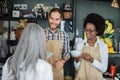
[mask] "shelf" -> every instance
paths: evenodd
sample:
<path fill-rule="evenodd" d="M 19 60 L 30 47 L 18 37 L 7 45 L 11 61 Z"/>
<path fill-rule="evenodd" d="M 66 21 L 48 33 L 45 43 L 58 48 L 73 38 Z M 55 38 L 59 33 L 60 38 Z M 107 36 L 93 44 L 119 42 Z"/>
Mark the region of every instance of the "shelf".
<path fill-rule="evenodd" d="M 0 20 L 9 20 L 14 21 L 22 19 L 29 19 L 27 20 L 32 21 L 43 20 L 47 20 L 47 18 L 38 18 L 40 17 L 36 18 L 32 18 L 22 17 L 8 17 L 0 16 Z"/>
<path fill-rule="evenodd" d="M 27 20 L 31 21 L 44 20 L 48 20 L 48 18 L 38 18 L 40 17 L 36 18 L 32 18 L 22 17 L 8 17 L 0 16 L 0 20 L 7 20 L 16 21 L 17 19 L 17 21 L 21 19 L 29 19 Z M 72 18 L 68 19 L 67 18 L 63 18 L 63 20 L 72 20 Z"/>
<path fill-rule="evenodd" d="M 67 19 L 68 18 L 64 18 L 61 20 L 71 21 L 72 19 L 73 18 Z"/>
<path fill-rule="evenodd" d="M 18 43 L 18 41 L 16 40 L 8 40 L 7 43 L 9 46 L 16 46 Z"/>
<path fill-rule="evenodd" d="M 61 10 L 64 12 L 72 12 L 72 10 Z"/>
<path fill-rule="evenodd" d="M 7 20 L 8 21 L 10 17 L 6 16 L 8 17 L 4 16 L 0 16 L 0 20 Z"/>
<path fill-rule="evenodd" d="M 12 17 L 9 19 L 14 20 L 24 19 L 35 20 L 47 20 L 47 18 L 41 18 L 37 17 L 39 18 L 34 18 L 22 17 L 17 17 L 19 18 L 15 17 Z"/>

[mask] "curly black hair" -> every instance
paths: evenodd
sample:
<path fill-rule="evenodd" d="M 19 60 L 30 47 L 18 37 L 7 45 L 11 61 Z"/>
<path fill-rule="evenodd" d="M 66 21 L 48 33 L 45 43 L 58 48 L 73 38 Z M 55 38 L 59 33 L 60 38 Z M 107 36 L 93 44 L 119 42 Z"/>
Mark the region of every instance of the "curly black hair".
<path fill-rule="evenodd" d="M 88 14 L 85 20 L 83 25 L 85 30 L 86 26 L 87 23 L 93 23 L 91 24 L 95 25 L 96 31 L 99 33 L 96 35 L 100 36 L 103 35 L 105 28 L 105 19 L 103 17 L 96 13 L 92 13 Z"/>

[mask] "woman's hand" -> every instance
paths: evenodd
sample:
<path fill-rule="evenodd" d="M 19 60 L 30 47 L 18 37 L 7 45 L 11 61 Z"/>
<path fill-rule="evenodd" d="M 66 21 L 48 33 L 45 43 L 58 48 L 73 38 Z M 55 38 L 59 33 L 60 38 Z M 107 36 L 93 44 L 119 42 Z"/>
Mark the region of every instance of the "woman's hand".
<path fill-rule="evenodd" d="M 94 59 L 91 55 L 87 53 L 83 53 L 82 55 L 82 59 L 83 58 L 86 60 L 91 62 L 92 64 L 94 60 Z"/>
<path fill-rule="evenodd" d="M 74 60 L 78 63 L 80 60 L 81 56 L 77 56 L 79 57 L 74 57 Z"/>

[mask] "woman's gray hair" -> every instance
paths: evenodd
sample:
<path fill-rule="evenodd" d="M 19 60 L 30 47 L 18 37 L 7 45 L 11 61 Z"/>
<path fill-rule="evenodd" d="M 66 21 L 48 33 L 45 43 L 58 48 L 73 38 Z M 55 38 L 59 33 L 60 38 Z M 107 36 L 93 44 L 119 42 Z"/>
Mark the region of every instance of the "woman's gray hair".
<path fill-rule="evenodd" d="M 39 58 L 40 59 L 47 60 L 46 57 L 47 53 L 46 55 L 46 44 L 45 33 L 42 27 L 37 24 L 33 23 L 31 23 L 27 25 L 23 31 L 18 44 L 15 52 L 12 57 L 10 61 L 10 69 L 11 67 L 14 71 L 14 74 L 16 78 L 16 80 L 19 80 L 19 71 L 22 70 L 22 71 L 26 71 L 26 70 L 29 66 L 30 65 L 33 67 L 31 68 L 35 70 L 35 66 Z M 23 64 L 22 65 L 22 66 L 19 65 Z"/>

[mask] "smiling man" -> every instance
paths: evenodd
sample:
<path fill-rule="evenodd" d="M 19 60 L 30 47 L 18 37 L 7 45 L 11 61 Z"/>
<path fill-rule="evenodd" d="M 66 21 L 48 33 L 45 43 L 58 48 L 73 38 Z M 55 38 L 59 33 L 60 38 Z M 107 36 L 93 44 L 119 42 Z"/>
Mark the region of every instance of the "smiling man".
<path fill-rule="evenodd" d="M 60 9 L 56 8 L 53 8 L 50 12 L 48 16 L 49 25 L 48 26 L 46 29 L 46 47 L 48 52 L 49 54 L 49 52 L 53 54 L 52 57 L 49 58 L 48 61 L 52 66 L 53 68 L 54 80 L 64 80 L 64 76 L 63 71 L 64 73 L 63 68 L 64 64 L 66 61 L 67 60 L 70 58 L 70 53 L 69 55 L 70 51 L 69 40 L 68 34 L 63 31 L 62 32 L 59 28 L 59 26 L 62 20 L 63 15 Z"/>

